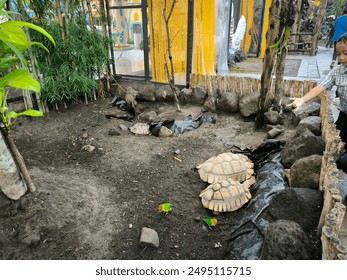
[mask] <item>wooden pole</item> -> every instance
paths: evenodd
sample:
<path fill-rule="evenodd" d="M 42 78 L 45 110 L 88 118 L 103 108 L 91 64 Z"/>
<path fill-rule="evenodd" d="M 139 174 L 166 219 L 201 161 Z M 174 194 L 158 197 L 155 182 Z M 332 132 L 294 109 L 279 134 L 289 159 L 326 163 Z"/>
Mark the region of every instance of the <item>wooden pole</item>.
<path fill-rule="evenodd" d="M 310 52 L 309 54 L 312 56 L 316 55 L 318 42 L 319 35 L 321 34 L 321 28 L 323 19 L 326 13 L 327 0 L 321 0 L 318 15 L 317 15 L 314 29 L 313 34 Z"/>

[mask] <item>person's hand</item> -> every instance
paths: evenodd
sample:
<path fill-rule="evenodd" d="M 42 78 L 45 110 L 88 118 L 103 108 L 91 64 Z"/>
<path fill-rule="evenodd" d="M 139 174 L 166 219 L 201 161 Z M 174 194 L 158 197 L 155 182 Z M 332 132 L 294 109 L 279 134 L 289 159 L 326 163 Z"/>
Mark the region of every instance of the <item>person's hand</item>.
<path fill-rule="evenodd" d="M 294 108 L 294 111 L 298 111 L 301 106 L 302 106 L 304 102 L 303 98 L 290 98 L 290 100 L 294 101 L 286 106 Z"/>

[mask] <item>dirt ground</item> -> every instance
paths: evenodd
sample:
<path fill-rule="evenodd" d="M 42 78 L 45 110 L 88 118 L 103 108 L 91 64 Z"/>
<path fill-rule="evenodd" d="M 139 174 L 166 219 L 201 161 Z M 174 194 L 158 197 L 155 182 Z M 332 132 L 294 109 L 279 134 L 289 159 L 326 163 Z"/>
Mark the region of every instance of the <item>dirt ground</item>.
<path fill-rule="evenodd" d="M 3 195 L 0 199 L 1 208 L 0 259 L 125 259 L 129 260 L 152 259 L 160 260 L 185 259 L 223 259 L 223 252 L 230 234 L 228 222 L 230 212 L 219 215 L 217 227 L 208 228 L 201 218 L 212 217 L 212 212 L 202 207 L 199 194 L 208 185 L 201 181 L 195 166 L 212 156 L 228 151 L 231 144 L 244 148 L 256 148 L 266 137 L 266 131 L 254 131 L 254 121 L 241 118 L 238 114 L 228 115 L 219 115 L 216 123 L 203 123 L 198 129 L 175 136 L 162 138 L 151 135 L 136 135 L 127 130 L 121 130 L 119 125 L 131 126 L 135 123 L 142 121 L 135 118 L 132 122 L 122 119 L 105 117 L 111 99 L 105 98 L 87 104 L 81 103 L 47 113 L 43 118 L 20 119 L 13 128 L 15 141 L 25 161 L 37 189 L 34 193 L 28 193 L 17 202 L 8 202 Z M 141 106 L 155 110 L 158 114 L 157 119 L 185 119 L 190 113 L 194 119 L 200 113 L 201 107 L 189 105 L 183 106 L 179 114 L 171 104 L 142 102 Z M 139 237 L 143 226 L 156 230 L 160 239 L 160 248 L 145 247 L 139 246 Z M 164 202 L 171 202 L 173 211 L 166 215 L 157 208 Z M 293 136 L 293 131 L 287 129 L 278 139 L 287 139 Z M 109 135 L 110 128 L 120 131 L 119 135 Z M 86 144 L 96 147 L 93 151 L 88 151 Z"/>

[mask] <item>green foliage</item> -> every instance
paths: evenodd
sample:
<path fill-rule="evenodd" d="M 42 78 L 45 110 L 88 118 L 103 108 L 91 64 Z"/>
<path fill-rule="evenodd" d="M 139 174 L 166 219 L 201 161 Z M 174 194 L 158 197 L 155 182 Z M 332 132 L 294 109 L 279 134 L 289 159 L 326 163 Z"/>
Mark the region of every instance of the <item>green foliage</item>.
<path fill-rule="evenodd" d="M 277 54 L 281 54 L 283 50 L 284 51 L 287 53 L 288 53 L 289 41 L 291 34 L 291 30 L 290 28 L 286 26 L 283 30 L 283 31 L 279 40 L 274 44 L 269 47 L 272 48 L 276 50 Z"/>
<path fill-rule="evenodd" d="M 55 48 L 51 45 L 47 45 L 49 49 L 49 55 L 36 54 L 38 62 L 39 73 L 43 73 L 41 99 L 46 100 L 49 102 L 70 101 L 76 100 L 81 96 L 86 95 L 91 96 L 98 85 L 95 79 L 98 73 L 103 71 L 109 61 L 107 49 L 109 42 L 105 39 L 95 30 L 88 30 L 83 15 L 76 19 L 65 22 L 63 29 L 57 22 L 51 22 L 43 27 L 57 40 L 57 47 Z"/>
<path fill-rule="evenodd" d="M 0 119 L 7 129 L 13 122 L 13 120 L 22 115 L 35 116 L 42 116 L 42 112 L 34 110 L 26 110 L 19 113 L 9 110 L 7 106 L 7 93 L 6 88 L 11 87 L 26 90 L 30 90 L 40 93 L 40 85 L 38 81 L 34 79 L 27 68 L 27 62 L 22 53 L 35 45 L 47 50 L 43 44 L 36 42 L 29 41 L 22 27 L 29 28 L 38 32 L 43 35 L 54 44 L 56 44 L 50 34 L 40 27 L 30 23 L 19 21 L 15 21 L 11 20 L 10 13 L 3 10 L 6 0 L 0 0 L 0 15 L 8 20 L 0 23 L 0 106 Z"/>

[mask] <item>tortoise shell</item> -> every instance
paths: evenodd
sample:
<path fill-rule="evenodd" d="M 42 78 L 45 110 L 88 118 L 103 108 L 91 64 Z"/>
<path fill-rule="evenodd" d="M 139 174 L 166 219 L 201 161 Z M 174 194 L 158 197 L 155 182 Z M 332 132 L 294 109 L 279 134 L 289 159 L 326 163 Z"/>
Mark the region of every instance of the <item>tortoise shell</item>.
<path fill-rule="evenodd" d="M 130 127 L 129 128 L 130 131 L 135 134 L 146 135 L 150 134 L 149 125 L 145 123 L 136 123 L 136 124 Z"/>
<path fill-rule="evenodd" d="M 217 182 L 221 180 L 230 178 L 236 181 L 243 182 L 251 177 L 254 173 L 254 165 L 252 161 L 245 155 L 228 152 L 229 153 L 223 153 L 219 155 L 210 158 L 203 163 L 197 166 L 198 171 L 201 179 L 205 182 L 212 184 Z"/>
<path fill-rule="evenodd" d="M 214 211 L 215 212 L 231 212 L 236 210 L 240 208 L 250 200 L 252 196 L 249 190 L 250 185 L 256 180 L 252 178 L 242 183 L 230 179 L 224 179 L 216 183 L 211 184 L 204 190 L 200 194 L 201 200 L 204 207 Z"/>

